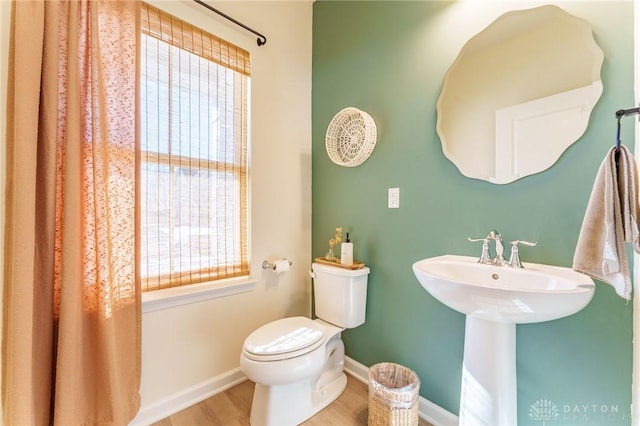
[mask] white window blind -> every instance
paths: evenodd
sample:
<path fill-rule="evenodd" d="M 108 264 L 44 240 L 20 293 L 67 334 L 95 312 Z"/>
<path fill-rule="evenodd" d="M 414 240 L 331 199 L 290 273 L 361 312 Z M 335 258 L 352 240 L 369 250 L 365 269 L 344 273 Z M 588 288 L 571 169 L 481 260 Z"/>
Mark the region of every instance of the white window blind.
<path fill-rule="evenodd" d="M 140 231 L 141 245 L 140 260 L 143 291 L 153 290 L 227 278 L 249 275 L 248 247 L 248 103 L 250 60 L 248 52 L 153 7 L 143 3 L 142 17 L 141 92 L 141 206 Z"/>

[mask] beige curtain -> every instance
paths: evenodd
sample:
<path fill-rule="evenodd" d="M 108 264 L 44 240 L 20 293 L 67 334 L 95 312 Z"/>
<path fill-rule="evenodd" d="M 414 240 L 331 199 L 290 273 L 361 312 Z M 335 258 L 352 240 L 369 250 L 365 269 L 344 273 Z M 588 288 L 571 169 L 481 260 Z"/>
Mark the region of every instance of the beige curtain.
<path fill-rule="evenodd" d="M 136 206 L 137 144 L 136 105 L 140 3 L 133 1 L 38 1 L 20 0 L 13 3 L 7 115 L 7 175 L 5 244 L 2 395 L 5 425 L 50 425 L 128 424 L 139 408 L 140 354 L 140 302 L 136 266 Z"/>

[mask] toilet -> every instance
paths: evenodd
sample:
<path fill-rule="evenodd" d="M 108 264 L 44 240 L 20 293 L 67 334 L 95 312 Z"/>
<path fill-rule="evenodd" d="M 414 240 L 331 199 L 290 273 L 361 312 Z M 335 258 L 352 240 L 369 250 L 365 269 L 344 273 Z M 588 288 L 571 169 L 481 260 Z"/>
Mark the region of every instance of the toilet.
<path fill-rule="evenodd" d="M 287 426 L 300 424 L 337 399 L 346 387 L 347 381 L 344 370 L 344 345 L 341 339 L 341 333 L 344 329 L 356 327 L 364 323 L 369 267 L 353 270 L 313 262 L 311 275 L 314 283 L 315 312 L 318 318 L 314 320 L 300 316 L 276 320 L 257 329 L 247 337 L 244 343 L 240 359 L 241 370 L 255 385 L 250 420 L 252 426 Z"/>

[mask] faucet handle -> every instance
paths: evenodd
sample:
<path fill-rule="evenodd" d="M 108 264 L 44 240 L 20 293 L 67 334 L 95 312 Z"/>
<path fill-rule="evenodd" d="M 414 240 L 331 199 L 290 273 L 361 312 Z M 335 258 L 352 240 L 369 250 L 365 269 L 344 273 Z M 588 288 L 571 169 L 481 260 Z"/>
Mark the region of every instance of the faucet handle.
<path fill-rule="evenodd" d="M 489 253 L 489 240 L 486 238 L 471 238 L 469 237 L 467 238 L 469 242 L 475 242 L 482 241 L 482 252 L 480 257 L 478 261 L 478 263 L 490 263 L 491 259 Z"/>
<path fill-rule="evenodd" d="M 519 255 L 519 249 L 518 245 L 521 244 L 532 247 L 537 245 L 537 242 L 532 242 L 520 240 L 509 241 L 512 245 L 510 258 L 508 263 L 512 267 L 523 268 Z"/>
<path fill-rule="evenodd" d="M 481 241 L 489 243 L 487 238 L 475 238 L 467 237 L 467 240 L 470 242 L 476 242 Z"/>
<path fill-rule="evenodd" d="M 522 244 L 528 246 L 532 246 L 532 247 L 537 245 L 537 242 L 532 242 L 521 240 L 515 240 L 510 242 L 512 245 L 512 247 L 517 247 L 518 244 Z"/>

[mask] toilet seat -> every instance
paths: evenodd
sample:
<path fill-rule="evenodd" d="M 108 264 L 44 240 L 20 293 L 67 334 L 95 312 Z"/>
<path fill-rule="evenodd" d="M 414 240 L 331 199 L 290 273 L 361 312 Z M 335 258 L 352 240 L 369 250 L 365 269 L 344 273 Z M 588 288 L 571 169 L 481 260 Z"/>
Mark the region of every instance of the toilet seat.
<path fill-rule="evenodd" d="M 299 316 L 277 320 L 260 327 L 247 337 L 244 344 L 243 353 L 249 359 L 257 361 L 267 361 L 282 360 L 297 357 L 312 351 L 322 345 L 326 339 L 324 327 L 320 324 L 308 318 Z"/>

